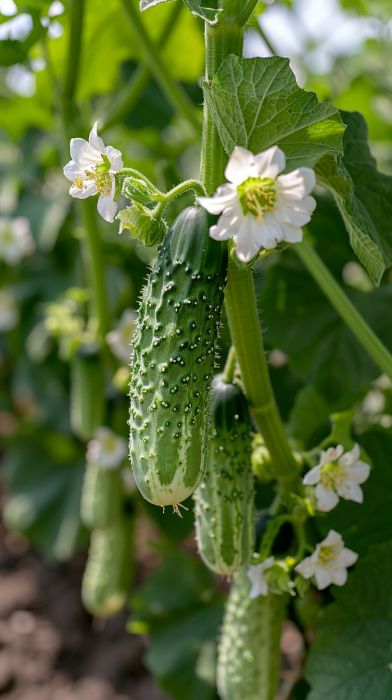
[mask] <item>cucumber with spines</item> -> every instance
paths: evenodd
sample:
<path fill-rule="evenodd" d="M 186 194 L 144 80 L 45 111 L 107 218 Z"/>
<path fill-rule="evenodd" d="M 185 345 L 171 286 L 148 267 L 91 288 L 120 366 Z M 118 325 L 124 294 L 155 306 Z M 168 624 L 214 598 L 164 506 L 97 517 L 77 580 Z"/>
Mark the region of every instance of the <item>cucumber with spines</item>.
<path fill-rule="evenodd" d="M 138 325 L 133 340 L 133 349 L 130 390 L 130 456 L 136 483 L 145 498 L 156 505 L 177 505 L 193 493 L 202 478 L 205 456 L 209 394 L 215 362 L 227 265 L 226 248 L 209 237 L 209 223 L 207 214 L 202 208 L 194 206 L 184 210 L 175 221 L 164 241 L 143 293 L 140 305 Z"/>
<path fill-rule="evenodd" d="M 275 700 L 279 683 L 280 659 L 279 649 L 281 632 L 288 596 L 271 594 L 250 599 L 250 583 L 245 569 L 234 577 L 227 603 L 218 651 L 217 681 L 218 689 L 221 700 Z"/>
<path fill-rule="evenodd" d="M 81 503 L 81 519 L 84 525 L 92 530 L 106 528 L 110 527 L 119 521 L 122 512 L 123 494 L 123 487 L 120 469 L 106 469 L 101 466 L 91 462 L 86 465 L 82 490 Z"/>
<path fill-rule="evenodd" d="M 112 616 L 121 610 L 125 604 L 128 596 L 130 583 L 133 567 L 132 553 L 131 526 L 128 518 L 120 522 L 116 526 L 101 530 L 92 531 L 89 553 L 82 581 L 82 600 L 86 609 L 95 616 L 105 618 Z"/>
<path fill-rule="evenodd" d="M 200 554 L 207 566 L 215 572 L 224 575 L 230 575 L 236 572 L 249 561 L 253 552 L 254 536 L 254 479 L 250 464 L 252 437 L 252 427 L 245 396 L 235 384 L 227 382 L 219 375 L 213 379 L 211 394 L 211 435 L 208 442 L 205 474 L 202 481 L 195 494 L 196 507 L 195 512 L 196 535 Z"/>
<path fill-rule="evenodd" d="M 73 432 L 84 441 L 92 438 L 97 428 L 103 424 L 104 420 L 105 401 L 104 392 L 104 376 L 101 356 L 97 346 L 90 344 L 79 347 L 71 364 L 71 404 L 70 421 Z"/>

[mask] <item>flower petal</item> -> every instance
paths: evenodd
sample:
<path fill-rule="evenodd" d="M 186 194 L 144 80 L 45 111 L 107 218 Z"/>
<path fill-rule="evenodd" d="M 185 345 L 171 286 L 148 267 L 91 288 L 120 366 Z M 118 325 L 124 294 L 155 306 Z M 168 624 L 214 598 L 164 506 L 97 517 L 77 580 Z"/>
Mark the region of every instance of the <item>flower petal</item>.
<path fill-rule="evenodd" d="M 338 496 L 332 488 L 327 488 L 324 484 L 320 483 L 315 487 L 315 492 L 317 500 L 317 509 L 323 512 L 328 512 L 334 508 L 338 504 L 339 500 Z"/>
<path fill-rule="evenodd" d="M 282 240 L 291 243 L 298 243 L 302 241 L 303 237 L 303 232 L 301 229 L 289 224 L 286 223 L 282 224 L 283 235 Z"/>
<path fill-rule="evenodd" d="M 106 151 L 104 143 L 101 137 L 99 137 L 97 131 L 98 124 L 97 120 L 94 124 L 89 136 L 89 143 L 93 149 L 97 151 L 102 154 L 105 154 Z"/>
<path fill-rule="evenodd" d="M 342 455 L 340 462 L 342 465 L 347 466 L 352 465 L 359 460 L 360 454 L 360 449 L 358 444 L 355 444 L 351 450 Z"/>
<path fill-rule="evenodd" d="M 117 149 L 109 145 L 106 149 L 106 154 L 108 158 L 111 165 L 111 172 L 116 173 L 123 169 L 123 161 L 121 152 Z"/>
<path fill-rule="evenodd" d="M 71 159 L 68 164 L 64 166 L 63 171 L 66 178 L 72 182 L 78 177 L 83 177 L 84 171 L 80 167 L 78 163 Z"/>
<path fill-rule="evenodd" d="M 239 185 L 250 177 L 258 177 L 258 166 L 254 154 L 242 147 L 235 147 L 230 158 L 225 170 L 225 176 L 228 181 L 236 185 Z"/>
<path fill-rule="evenodd" d="M 341 548 L 343 545 L 343 540 L 340 534 L 336 531 L 332 529 L 330 529 L 326 537 L 319 545 L 320 546 L 336 547 Z"/>
<path fill-rule="evenodd" d="M 332 571 L 331 572 L 331 580 L 335 585 L 342 586 L 346 583 L 348 574 L 347 575 L 347 570 L 346 568 L 343 568 Z"/>
<path fill-rule="evenodd" d="M 101 194 L 98 200 L 97 207 L 99 213 L 104 219 L 110 223 L 114 221 L 115 216 L 117 212 L 117 203 L 114 199 L 112 194 L 107 195 Z"/>
<path fill-rule="evenodd" d="M 264 217 L 262 222 L 260 224 L 255 218 L 254 221 L 257 227 L 257 239 L 261 248 L 271 249 L 275 248 L 278 243 L 283 240 L 283 229 L 279 222 L 275 219 L 273 214 L 267 213 Z"/>
<path fill-rule="evenodd" d="M 340 555 L 340 560 L 344 565 L 346 567 L 352 566 L 357 560 L 358 558 L 358 554 L 352 550 L 348 548 L 343 548 L 343 549 Z"/>
<path fill-rule="evenodd" d="M 340 496 L 346 500 L 350 500 L 359 503 L 363 503 L 363 492 L 361 488 L 357 483 L 350 481 L 345 481 L 337 486 L 337 491 Z"/>
<path fill-rule="evenodd" d="M 330 569 L 326 567 L 322 566 L 317 566 L 315 573 L 316 584 L 318 589 L 322 590 L 329 586 L 332 582 L 332 573 Z"/>
<path fill-rule="evenodd" d="M 285 155 L 281 149 L 277 146 L 274 146 L 260 153 L 255 156 L 255 160 L 257 164 L 258 172 L 258 177 L 266 177 L 275 179 L 278 175 L 278 174 L 284 170 L 286 163 Z"/>
<path fill-rule="evenodd" d="M 287 174 L 281 175 L 276 179 L 279 187 L 280 192 L 284 192 L 285 195 L 293 199 L 301 199 L 310 194 L 316 183 L 316 179 L 314 171 L 310 168 L 302 167 L 304 168 L 299 168 Z"/>
<path fill-rule="evenodd" d="M 70 142 L 70 147 L 71 159 L 78 163 L 81 168 L 85 169 L 101 163 L 102 159 L 100 153 L 93 149 L 89 142 L 82 138 L 72 138 Z"/>
<path fill-rule="evenodd" d="M 274 214 L 278 219 L 279 221 L 290 224 L 296 227 L 300 228 L 309 222 L 312 214 L 316 206 L 316 202 L 314 198 L 310 196 L 306 196 L 300 201 L 287 198 L 283 195 L 278 196 L 274 209 Z"/>
<path fill-rule="evenodd" d="M 314 485 L 318 483 L 320 479 L 321 466 L 316 466 L 306 473 L 303 479 L 303 484 L 306 485 Z"/>
<path fill-rule="evenodd" d="M 314 561 L 312 557 L 307 557 L 301 562 L 295 566 L 295 570 L 302 575 L 305 579 L 309 579 L 314 574 L 315 570 L 315 565 Z"/>
<path fill-rule="evenodd" d="M 238 220 L 238 231 L 232 236 L 235 244 L 235 248 L 238 259 L 244 262 L 249 262 L 259 251 L 261 247 L 259 240 L 257 223 L 253 216 L 247 216 Z"/>
<path fill-rule="evenodd" d="M 76 186 L 72 184 L 69 190 L 69 193 L 72 197 L 80 199 L 85 199 L 98 193 L 97 187 L 93 184 L 90 184 L 81 188 Z"/>
<path fill-rule="evenodd" d="M 197 202 L 211 214 L 217 215 L 223 212 L 236 198 L 236 189 L 233 185 L 228 184 L 220 186 L 213 197 L 197 197 Z"/>
<path fill-rule="evenodd" d="M 355 483 L 360 484 L 364 483 L 368 478 L 370 474 L 371 470 L 370 465 L 361 461 L 359 461 L 354 464 L 345 468 L 345 470 L 350 480 L 354 481 Z"/>

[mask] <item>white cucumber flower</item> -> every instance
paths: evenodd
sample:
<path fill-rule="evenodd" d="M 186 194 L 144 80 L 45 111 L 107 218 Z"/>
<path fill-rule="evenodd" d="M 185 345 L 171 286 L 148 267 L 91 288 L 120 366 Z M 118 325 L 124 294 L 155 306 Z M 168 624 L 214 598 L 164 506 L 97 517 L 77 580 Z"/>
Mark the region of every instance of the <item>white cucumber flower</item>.
<path fill-rule="evenodd" d="M 250 597 L 252 599 L 256 598 L 261 595 L 266 596 L 269 590 L 267 581 L 265 579 L 264 575 L 265 571 L 271 568 L 275 561 L 274 557 L 270 557 L 259 564 L 248 567 L 247 574 L 251 584 Z"/>
<path fill-rule="evenodd" d="M 125 364 L 129 364 L 130 356 L 130 343 L 136 327 L 137 317 L 137 312 L 127 308 L 123 313 L 121 319 L 115 329 L 109 332 L 106 337 L 107 342 L 112 352 L 119 360 Z"/>
<path fill-rule="evenodd" d="M 312 555 L 306 558 L 299 564 L 294 569 L 306 579 L 314 578 L 318 589 L 323 590 L 331 584 L 342 586 L 346 583 L 347 577 L 347 568 L 353 565 L 358 560 L 358 554 L 344 546 L 344 542 L 340 534 L 334 530 L 330 530 L 326 538 L 316 546 L 316 548 Z"/>
<path fill-rule="evenodd" d="M 127 454 L 127 443 L 125 439 L 117 435 L 107 427 L 101 427 L 96 430 L 94 438 L 88 444 L 86 458 L 89 463 L 93 463 L 103 469 L 114 469 L 120 466 Z"/>
<path fill-rule="evenodd" d="M 356 443 L 351 451 L 345 453 L 342 444 L 322 452 L 319 464 L 309 471 L 303 478 L 304 485 L 315 486 L 315 493 L 318 510 L 325 512 L 332 510 L 339 503 L 339 497 L 359 503 L 363 503 L 363 492 L 360 485 L 368 479 L 370 472 L 370 465 L 360 460 L 360 448 Z"/>
<path fill-rule="evenodd" d="M 9 265 L 13 266 L 19 264 L 24 257 L 31 255 L 34 251 L 35 247 L 31 232 L 30 224 L 27 218 L 23 217 L 18 217 L 11 219 L 0 216 L 0 259 L 2 259 Z"/>
<path fill-rule="evenodd" d="M 5 290 L 0 290 L 0 333 L 9 331 L 16 327 L 19 317 L 18 307 L 15 298 L 12 293 L 4 289 Z"/>
<path fill-rule="evenodd" d="M 117 203 L 114 198 L 116 189 L 115 174 L 122 170 L 123 166 L 122 156 L 120 151 L 110 146 L 105 147 L 103 140 L 97 134 L 97 122 L 95 122 L 87 141 L 82 138 L 73 138 L 70 142 L 71 161 L 64 168 L 64 174 L 72 183 L 69 192 L 72 197 L 82 199 L 99 194 L 97 208 L 100 215 L 108 222 L 113 222 L 117 209 Z"/>
<path fill-rule="evenodd" d="M 213 197 L 199 197 L 198 201 L 210 214 L 221 215 L 216 226 L 210 227 L 210 236 L 219 241 L 233 239 L 238 260 L 249 262 L 262 248 L 271 249 L 281 242 L 297 243 L 302 240 L 302 227 L 309 222 L 316 205 L 314 198 L 309 196 L 316 183 L 314 171 L 306 167 L 299 168 L 289 173 L 281 175 L 285 167 L 285 155 L 278 146 L 274 146 L 256 155 L 244 148 L 236 147 L 231 156 L 225 171 L 227 182 L 219 187 Z"/>

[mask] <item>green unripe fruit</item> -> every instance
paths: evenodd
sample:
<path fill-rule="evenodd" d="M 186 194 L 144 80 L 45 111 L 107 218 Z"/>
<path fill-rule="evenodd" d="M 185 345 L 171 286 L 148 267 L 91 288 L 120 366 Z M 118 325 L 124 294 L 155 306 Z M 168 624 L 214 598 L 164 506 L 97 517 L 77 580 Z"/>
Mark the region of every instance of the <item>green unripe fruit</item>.
<path fill-rule="evenodd" d="M 119 521 L 122 511 L 123 495 L 121 473 L 120 469 L 106 469 L 93 463 L 87 463 L 86 468 L 81 499 L 81 519 L 84 525 L 92 530 L 110 527 Z"/>
<path fill-rule="evenodd" d="M 105 403 L 104 392 L 104 377 L 101 359 L 98 348 L 94 345 L 86 345 L 80 347 L 72 361 L 71 368 L 71 410 L 70 419 L 73 432 L 83 440 L 88 440 L 93 436 L 97 428 L 103 424 Z"/>
<path fill-rule="evenodd" d="M 253 599 L 249 597 L 251 585 L 245 570 L 241 570 L 234 579 L 227 603 L 218 653 L 217 684 L 221 700 L 275 700 L 277 691 L 280 668 L 280 657 L 279 650 L 281 630 L 285 612 L 287 596 L 270 594 Z"/>
<path fill-rule="evenodd" d="M 130 525 L 128 521 L 123 521 L 112 528 L 103 530 L 94 530 L 92 534 L 89 553 L 82 583 L 82 601 L 87 610 L 95 616 L 104 618 L 109 617 L 121 610 L 127 600 L 132 570 L 132 554 Z"/>
<path fill-rule="evenodd" d="M 224 575 L 230 575 L 236 572 L 249 561 L 253 552 L 254 534 L 254 481 L 250 461 L 251 454 L 252 428 L 246 400 L 240 389 L 234 384 L 225 382 L 221 375 L 213 380 L 211 396 L 211 412 L 212 434 L 208 442 L 205 475 L 195 495 L 196 533 L 199 551 L 206 565 L 215 572 Z"/>
<path fill-rule="evenodd" d="M 216 354 L 227 262 L 225 247 L 209 237 L 209 224 L 206 212 L 200 207 L 188 207 L 177 218 L 165 239 L 141 300 L 138 325 L 134 338 L 130 392 L 130 456 L 136 483 L 145 498 L 156 505 L 176 505 L 193 493 L 200 481 L 204 468 L 209 394 Z"/>

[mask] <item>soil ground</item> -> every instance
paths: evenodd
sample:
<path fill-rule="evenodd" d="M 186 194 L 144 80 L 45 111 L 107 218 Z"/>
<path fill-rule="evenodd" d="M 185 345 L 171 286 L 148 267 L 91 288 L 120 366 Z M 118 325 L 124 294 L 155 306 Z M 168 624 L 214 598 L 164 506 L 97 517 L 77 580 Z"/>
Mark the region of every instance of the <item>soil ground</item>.
<path fill-rule="evenodd" d="M 80 584 L 84 561 L 82 555 L 65 564 L 49 565 L 18 536 L 0 532 L 0 700 L 167 700 L 151 679 L 143 665 L 144 639 L 125 632 L 126 614 L 121 614 L 104 623 L 92 619 L 83 609 L 80 598 Z"/>

